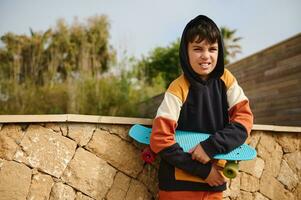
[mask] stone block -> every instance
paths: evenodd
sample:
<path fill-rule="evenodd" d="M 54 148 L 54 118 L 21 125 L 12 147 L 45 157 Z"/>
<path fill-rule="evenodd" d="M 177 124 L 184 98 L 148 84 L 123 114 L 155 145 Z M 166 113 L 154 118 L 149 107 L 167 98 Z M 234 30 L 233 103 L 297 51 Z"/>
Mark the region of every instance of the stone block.
<path fill-rule="evenodd" d="M 254 200 L 270 200 L 261 194 L 262 193 L 256 192 L 254 196 Z"/>
<path fill-rule="evenodd" d="M 246 143 L 247 144 L 253 147 L 254 148 L 256 148 L 260 139 L 261 135 L 264 134 L 262 131 L 252 131 L 250 135 L 251 136 L 247 138 Z"/>
<path fill-rule="evenodd" d="M 59 133 L 64 136 L 67 136 L 68 132 L 68 128 L 67 123 L 46 123 L 45 126 L 45 128 L 51 129 L 52 130 L 58 133 Z"/>
<path fill-rule="evenodd" d="M 124 199 L 129 188 L 130 180 L 131 180 L 130 177 L 127 176 L 120 172 L 118 173 L 117 173 L 116 177 L 115 177 L 113 185 L 109 192 L 107 196 L 107 199 L 112 200 L 117 200 Z"/>
<path fill-rule="evenodd" d="M 269 170 L 274 177 L 277 177 L 279 173 L 281 161 L 283 155 L 282 148 L 275 140 L 272 134 L 267 134 L 269 133 L 262 135 L 257 147 L 257 149 L 258 157 L 262 158 L 265 162 L 265 170 Z"/>
<path fill-rule="evenodd" d="M 294 198 L 292 193 L 285 189 L 283 185 L 278 181 L 277 180 L 272 173 L 268 171 L 264 171 L 260 181 L 260 193 L 261 193 L 270 199 L 277 200 L 291 200 Z"/>
<path fill-rule="evenodd" d="M 0 200 L 8 200 L 12 199 L 17 200 L 26 200 L 30 185 L 32 173 L 31 169 L 24 165 L 13 161 L 4 161 L 0 171 Z"/>
<path fill-rule="evenodd" d="M 74 200 L 76 196 L 75 197 L 75 192 L 73 188 L 67 185 L 60 182 L 57 183 L 56 182 L 52 188 L 49 200 Z"/>
<path fill-rule="evenodd" d="M 259 190 L 259 179 L 256 179 L 258 178 L 252 176 L 245 173 L 242 173 L 241 179 L 241 183 L 240 187 L 242 191 L 243 190 L 249 192 L 255 192 Z"/>
<path fill-rule="evenodd" d="M 125 140 L 129 141 L 133 140 L 128 136 L 128 132 L 131 126 L 127 125 L 120 125 L 106 124 L 102 124 L 97 127 L 101 130 L 104 130 L 109 132 L 109 133 L 118 135 L 119 137 Z"/>
<path fill-rule="evenodd" d="M 44 174 L 38 173 L 34 175 L 33 175 L 29 192 L 27 199 L 30 200 L 42 200 L 49 199 L 49 194 L 50 196 L 51 189 L 54 184 L 54 182 L 51 176 Z"/>
<path fill-rule="evenodd" d="M 244 172 L 251 174 L 251 175 L 257 177 L 255 178 L 260 178 L 264 169 L 265 164 L 264 160 L 258 157 L 254 159 L 249 161 L 243 161 L 239 163 L 239 169 Z"/>
<path fill-rule="evenodd" d="M 299 183 L 297 187 L 296 188 L 296 189 L 293 194 L 294 194 L 295 198 L 295 200 L 300 200 L 301 198 L 301 183 Z"/>
<path fill-rule="evenodd" d="M 301 139 L 300 141 L 299 133 L 288 133 L 290 134 L 284 133 L 280 133 L 276 135 L 276 140 L 282 147 L 284 152 L 287 153 L 296 152 L 294 151 L 300 150 L 300 145 Z"/>
<path fill-rule="evenodd" d="M 291 191 L 296 187 L 299 181 L 298 182 L 298 177 L 289 166 L 285 160 L 282 160 L 281 166 L 280 170 L 279 175 L 277 178 L 283 185 Z"/>
<path fill-rule="evenodd" d="M 139 174 L 138 179 L 138 180 L 144 184 L 153 195 L 154 197 L 158 192 L 158 172 L 155 166 L 147 164 L 147 165 L 144 166 L 142 173 Z"/>
<path fill-rule="evenodd" d="M 22 131 L 20 126 L 14 125 L 7 125 L 3 127 L 0 132 L 0 158 L 2 158 L 8 160 L 12 160 L 15 153 L 24 135 L 24 132 Z"/>
<path fill-rule="evenodd" d="M 36 125 L 30 125 L 27 130 L 25 135 L 20 145 L 21 148 L 17 150 L 17 151 L 13 159 L 19 162 L 24 163 L 34 168 L 37 168 L 41 171 L 49 174 L 54 176 L 58 178 L 61 176 L 67 165 L 72 158 L 74 154 L 76 147 L 76 143 L 72 140 L 62 136 L 49 129 Z"/>
<path fill-rule="evenodd" d="M 241 174 L 242 173 L 239 173 L 236 178 L 232 179 L 227 179 L 227 187 L 228 187 L 226 191 L 223 192 L 223 197 L 230 197 L 234 199 L 239 197 L 240 193 Z"/>
<path fill-rule="evenodd" d="M 94 134 L 91 140 L 86 147 L 89 150 L 93 153 L 102 158 L 108 162 L 116 168 L 128 175 L 136 178 L 138 174 L 142 171 L 143 167 L 143 162 L 141 158 L 141 152 L 131 144 L 123 140 L 117 136 L 109 133 L 109 132 L 97 129 Z"/>
<path fill-rule="evenodd" d="M 132 179 L 130 184 L 129 189 L 126 196 L 125 200 L 151 200 L 152 198 L 151 194 L 148 192 L 146 187 L 141 183 L 133 179 Z"/>
<path fill-rule="evenodd" d="M 76 152 L 74 157 L 64 172 L 62 179 L 64 181 L 81 192 L 88 195 L 93 198 L 100 199 L 104 198 L 108 191 L 111 187 L 113 183 L 114 177 L 116 173 L 116 170 L 108 164 L 102 159 L 91 153 L 79 147 Z"/>
<path fill-rule="evenodd" d="M 296 173 L 299 178 L 299 181 L 301 181 L 301 152 L 299 151 L 295 151 L 297 152 L 289 153 L 284 155 L 284 159 L 288 164 L 290 168 L 295 172 L 293 173 Z"/>
<path fill-rule="evenodd" d="M 69 137 L 76 141 L 79 146 L 84 146 L 88 143 L 92 136 L 96 128 L 96 125 L 94 124 L 76 123 L 72 123 L 68 125 L 68 137 Z"/>
<path fill-rule="evenodd" d="M 253 196 L 252 193 L 243 191 L 242 192 L 241 190 L 239 199 L 244 200 L 253 200 Z"/>
<path fill-rule="evenodd" d="M 85 195 L 80 192 L 77 192 L 75 200 L 94 200 L 94 199 L 89 197 Z"/>

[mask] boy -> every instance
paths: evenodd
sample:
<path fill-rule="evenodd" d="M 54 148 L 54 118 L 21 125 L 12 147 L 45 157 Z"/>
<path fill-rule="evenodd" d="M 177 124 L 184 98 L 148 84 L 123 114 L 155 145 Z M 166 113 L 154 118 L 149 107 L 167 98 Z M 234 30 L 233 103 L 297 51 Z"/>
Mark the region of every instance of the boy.
<path fill-rule="evenodd" d="M 152 150 L 160 155 L 161 159 L 159 170 L 159 200 L 181 200 L 222 199 L 222 193 L 226 188 L 225 180 L 221 173 L 217 162 L 210 161 L 214 155 L 231 151 L 233 149 L 244 143 L 250 133 L 253 122 L 253 116 L 249 106 L 249 102 L 235 78 L 228 70 L 224 68 L 222 38 L 219 30 L 215 23 L 206 16 L 200 15 L 195 18 L 188 23 L 183 32 L 179 52 L 183 74 L 171 83 L 165 94 L 164 99 L 160 106 L 154 119 L 150 145 Z M 210 133 L 210 137 L 196 146 L 187 153 L 183 151 L 174 138 L 175 129 L 199 132 Z"/>

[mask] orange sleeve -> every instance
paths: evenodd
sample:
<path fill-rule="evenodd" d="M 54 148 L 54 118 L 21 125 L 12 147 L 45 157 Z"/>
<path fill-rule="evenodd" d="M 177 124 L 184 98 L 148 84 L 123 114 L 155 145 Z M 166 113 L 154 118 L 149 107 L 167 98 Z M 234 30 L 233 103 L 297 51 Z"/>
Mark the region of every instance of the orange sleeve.
<path fill-rule="evenodd" d="M 253 124 L 253 118 L 254 118 L 249 105 L 249 101 L 248 100 L 244 100 L 236 104 L 229 110 L 230 122 L 237 122 L 243 125 L 246 129 L 248 133 L 248 135 L 250 134 Z"/>
<path fill-rule="evenodd" d="M 177 122 L 174 121 L 163 117 L 158 117 L 154 119 L 152 128 L 152 132 L 150 140 L 150 146 L 153 152 L 154 151 L 156 153 L 160 152 L 162 150 L 167 147 L 171 146 L 171 145 L 175 144 L 175 140 L 174 136 L 175 130 L 177 126 Z"/>

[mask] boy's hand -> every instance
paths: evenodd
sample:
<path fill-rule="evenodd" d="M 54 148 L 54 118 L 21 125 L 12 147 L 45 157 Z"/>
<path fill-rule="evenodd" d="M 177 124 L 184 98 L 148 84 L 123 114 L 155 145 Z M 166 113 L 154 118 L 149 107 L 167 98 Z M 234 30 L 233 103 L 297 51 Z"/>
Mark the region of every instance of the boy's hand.
<path fill-rule="evenodd" d="M 209 184 L 211 187 L 214 186 L 219 186 L 225 183 L 226 181 L 224 177 L 219 170 L 222 170 L 220 166 L 219 168 L 214 162 L 211 169 L 211 170 L 208 176 L 205 180 L 205 182 Z"/>
<path fill-rule="evenodd" d="M 196 160 L 202 163 L 203 164 L 205 164 L 209 162 L 210 160 L 210 158 L 203 149 L 201 145 L 199 144 L 193 148 L 189 150 L 189 154 L 190 152 L 192 155 L 192 159 L 195 160 Z"/>

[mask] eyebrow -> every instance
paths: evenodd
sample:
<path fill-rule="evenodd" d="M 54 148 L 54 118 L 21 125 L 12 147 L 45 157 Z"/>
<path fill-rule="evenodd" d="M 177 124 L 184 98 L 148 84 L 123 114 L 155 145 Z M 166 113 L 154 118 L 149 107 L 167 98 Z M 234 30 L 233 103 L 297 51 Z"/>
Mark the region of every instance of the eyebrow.
<path fill-rule="evenodd" d="M 192 47 L 203 47 L 201 45 L 197 44 L 192 44 Z M 213 44 L 211 45 L 209 46 L 211 47 L 218 47 L 218 44 Z"/>

